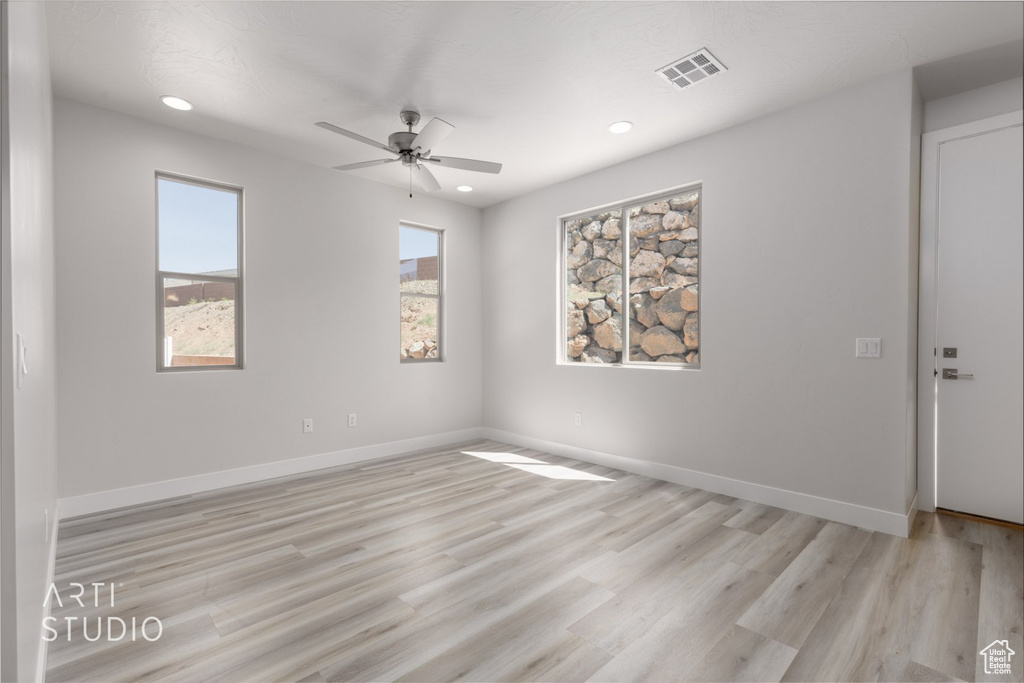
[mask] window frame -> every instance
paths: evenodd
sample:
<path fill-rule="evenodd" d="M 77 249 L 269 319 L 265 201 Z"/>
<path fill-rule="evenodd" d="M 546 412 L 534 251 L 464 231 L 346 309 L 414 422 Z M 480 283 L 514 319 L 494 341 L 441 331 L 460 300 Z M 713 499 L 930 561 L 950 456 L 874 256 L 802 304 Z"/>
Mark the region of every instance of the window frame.
<path fill-rule="evenodd" d="M 154 186 L 156 277 L 156 368 L 159 373 L 195 372 L 244 369 L 244 190 L 241 186 L 157 170 L 154 177 Z M 159 183 L 161 179 L 204 188 L 235 193 L 237 202 L 236 217 L 236 276 L 230 277 L 160 270 L 160 206 Z M 188 279 L 213 282 L 229 282 L 235 284 L 235 355 L 233 364 L 183 366 L 166 366 L 164 348 L 165 328 L 165 282 L 166 278 Z"/>
<path fill-rule="evenodd" d="M 399 290 L 399 361 L 403 364 L 438 363 L 444 362 L 446 358 L 445 328 L 446 310 L 445 312 L 446 286 L 445 229 L 404 220 L 399 221 L 398 261 L 401 262 L 401 228 L 407 228 L 431 232 L 436 234 L 438 241 L 438 286 L 437 294 L 406 293 L 401 291 L 401 280 Z M 402 299 L 407 298 L 420 298 L 435 299 L 437 303 L 437 356 L 433 358 L 421 358 L 401 357 L 402 348 L 401 325 L 401 309 Z"/>
<path fill-rule="evenodd" d="M 559 300 L 556 310 L 559 317 L 556 365 L 574 367 L 636 368 L 667 371 L 700 371 L 703 365 L 703 347 L 699 347 L 700 363 L 663 363 L 629 360 L 629 326 L 630 318 L 627 310 L 629 295 L 629 213 L 633 208 L 662 200 L 668 200 L 681 194 L 695 191 L 699 194 L 700 222 L 697 234 L 698 266 L 697 285 L 698 316 L 703 312 L 702 303 L 703 287 L 699 286 L 703 271 L 703 214 L 704 192 L 703 181 L 699 180 L 678 186 L 562 215 L 557 218 L 559 255 L 557 261 L 558 294 Z M 566 221 L 616 210 L 620 212 L 622 263 L 621 271 L 623 300 L 622 325 L 622 339 L 623 349 L 620 360 L 615 363 L 592 363 L 569 360 L 567 347 L 568 335 L 567 232 L 565 228 Z M 703 319 L 699 316 L 699 335 L 703 337 Z"/>

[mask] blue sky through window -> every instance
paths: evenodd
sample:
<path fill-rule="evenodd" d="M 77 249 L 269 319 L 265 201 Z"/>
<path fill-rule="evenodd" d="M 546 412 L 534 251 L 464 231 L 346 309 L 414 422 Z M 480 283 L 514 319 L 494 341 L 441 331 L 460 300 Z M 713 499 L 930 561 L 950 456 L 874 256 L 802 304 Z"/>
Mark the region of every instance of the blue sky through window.
<path fill-rule="evenodd" d="M 434 231 L 400 226 L 400 259 L 419 258 L 438 255 L 438 233 Z"/>
<path fill-rule="evenodd" d="M 237 269 L 238 207 L 238 196 L 235 192 L 158 178 L 158 201 L 160 270 L 187 273 L 210 273 Z"/>

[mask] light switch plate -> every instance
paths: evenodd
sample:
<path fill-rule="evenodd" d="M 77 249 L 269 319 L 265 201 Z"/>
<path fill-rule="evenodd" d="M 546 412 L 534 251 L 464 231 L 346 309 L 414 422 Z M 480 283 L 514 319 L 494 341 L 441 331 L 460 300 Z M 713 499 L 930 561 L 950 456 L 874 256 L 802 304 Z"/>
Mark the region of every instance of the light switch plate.
<path fill-rule="evenodd" d="M 856 351 L 855 356 L 859 358 L 881 358 L 881 338 L 856 338 Z"/>

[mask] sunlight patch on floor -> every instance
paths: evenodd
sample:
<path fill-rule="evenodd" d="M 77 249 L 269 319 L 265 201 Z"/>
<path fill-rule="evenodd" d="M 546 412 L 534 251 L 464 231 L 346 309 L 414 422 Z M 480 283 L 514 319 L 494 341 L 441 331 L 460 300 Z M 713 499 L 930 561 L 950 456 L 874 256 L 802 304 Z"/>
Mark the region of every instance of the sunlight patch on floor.
<path fill-rule="evenodd" d="M 509 464 L 508 466 L 535 474 L 554 479 L 600 481 L 614 481 L 612 479 L 594 474 L 577 470 L 563 466 L 546 464 L 539 465 L 523 464 Z"/>
<path fill-rule="evenodd" d="M 552 479 L 590 481 L 614 481 L 613 479 L 563 466 L 550 464 L 540 460 L 517 454 L 502 452 L 485 452 L 461 451 L 462 454 L 486 460 Z"/>
<path fill-rule="evenodd" d="M 500 452 L 481 452 L 461 451 L 462 454 L 468 455 L 494 462 L 507 464 L 513 463 L 547 464 L 543 461 L 516 454 Z"/>

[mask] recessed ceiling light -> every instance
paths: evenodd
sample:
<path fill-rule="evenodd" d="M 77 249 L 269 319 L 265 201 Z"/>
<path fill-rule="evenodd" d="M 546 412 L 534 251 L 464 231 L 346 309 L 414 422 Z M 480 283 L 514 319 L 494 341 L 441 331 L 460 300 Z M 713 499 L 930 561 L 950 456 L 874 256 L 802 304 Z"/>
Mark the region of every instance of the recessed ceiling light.
<path fill-rule="evenodd" d="M 618 121 L 609 125 L 608 128 L 609 132 L 616 134 L 620 134 L 628 132 L 633 128 L 633 124 L 628 121 Z"/>
<path fill-rule="evenodd" d="M 456 189 L 461 192 L 469 192 L 473 191 L 473 187 L 466 185 L 461 185 L 456 188 Z"/>
<path fill-rule="evenodd" d="M 193 109 L 193 105 L 186 100 L 175 96 L 163 96 L 159 99 L 167 106 L 182 111 L 188 111 Z"/>

